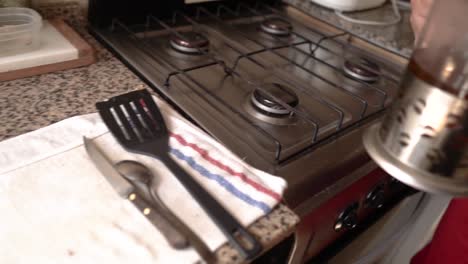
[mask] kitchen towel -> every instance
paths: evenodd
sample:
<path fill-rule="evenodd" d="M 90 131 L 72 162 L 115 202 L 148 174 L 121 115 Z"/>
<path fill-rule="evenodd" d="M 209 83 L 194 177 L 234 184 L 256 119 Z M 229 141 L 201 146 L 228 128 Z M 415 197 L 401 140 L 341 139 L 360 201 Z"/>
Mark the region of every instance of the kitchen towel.
<path fill-rule="evenodd" d="M 103 123 L 97 113 L 70 118 L 47 127 L 1 142 L 0 147 L 0 263 L 194 263 L 200 259 L 194 249 L 178 250 L 171 249 L 162 236 L 130 202 L 120 198 L 111 186 L 95 167 L 89 158 L 83 146 L 83 136 L 92 138 L 114 162 L 127 159 L 139 161 L 149 167 L 154 175 L 161 179 L 157 192 L 169 207 L 202 238 L 213 251 L 226 242 L 226 238 L 172 174 L 158 160 L 125 151 L 116 141 Z M 184 119 L 163 101 L 155 98 L 171 133 L 170 141 L 172 157 L 198 181 L 237 219 L 246 227 L 262 216 L 268 214 L 280 201 L 287 184 L 284 180 L 253 168 L 241 160 L 218 142 Z"/>

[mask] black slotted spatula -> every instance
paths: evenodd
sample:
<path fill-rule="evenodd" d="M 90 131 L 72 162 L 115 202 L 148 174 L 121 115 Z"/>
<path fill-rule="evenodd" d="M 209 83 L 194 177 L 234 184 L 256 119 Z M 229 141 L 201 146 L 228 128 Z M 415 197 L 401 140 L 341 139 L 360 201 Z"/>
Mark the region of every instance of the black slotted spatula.
<path fill-rule="evenodd" d="M 247 259 L 251 259 L 256 256 L 261 252 L 262 248 L 259 242 L 216 200 L 195 180 L 176 163 L 169 155 L 169 134 L 161 114 L 150 93 L 146 90 L 138 90 L 114 97 L 106 101 L 97 103 L 96 106 L 103 120 L 111 132 L 117 140 L 125 149 L 129 151 L 154 157 L 162 161 L 165 165 L 177 178 L 226 236 L 231 244 Z"/>

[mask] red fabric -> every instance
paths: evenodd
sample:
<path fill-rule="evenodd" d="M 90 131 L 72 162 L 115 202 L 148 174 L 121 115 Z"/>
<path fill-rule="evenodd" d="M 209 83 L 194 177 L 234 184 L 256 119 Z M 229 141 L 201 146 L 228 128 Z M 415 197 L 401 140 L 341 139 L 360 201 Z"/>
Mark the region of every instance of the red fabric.
<path fill-rule="evenodd" d="M 449 205 L 436 230 L 431 242 L 416 255 L 412 259 L 411 264 L 453 264 L 464 263 L 468 264 L 468 199 L 453 199 Z"/>

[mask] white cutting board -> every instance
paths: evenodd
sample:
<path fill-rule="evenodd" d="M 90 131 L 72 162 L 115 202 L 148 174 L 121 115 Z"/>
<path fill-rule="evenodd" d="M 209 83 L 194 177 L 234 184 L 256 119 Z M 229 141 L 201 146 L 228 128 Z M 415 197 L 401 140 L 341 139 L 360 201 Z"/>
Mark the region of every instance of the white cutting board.
<path fill-rule="evenodd" d="M 0 56 L 0 73 L 51 64 L 65 61 L 78 59 L 79 56 L 78 49 L 74 46 L 53 26 L 48 21 L 44 21 L 40 34 L 40 45 L 38 49 L 13 55 L 5 56 Z"/>

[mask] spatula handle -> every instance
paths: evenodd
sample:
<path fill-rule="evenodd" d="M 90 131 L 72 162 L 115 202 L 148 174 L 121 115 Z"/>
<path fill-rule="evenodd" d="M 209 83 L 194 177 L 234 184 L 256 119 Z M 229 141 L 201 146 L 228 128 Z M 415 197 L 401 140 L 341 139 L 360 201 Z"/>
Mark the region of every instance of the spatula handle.
<path fill-rule="evenodd" d="M 160 158 L 164 163 L 188 191 L 226 236 L 232 245 L 247 259 L 251 259 L 258 255 L 262 251 L 262 247 L 258 241 L 216 200 L 191 176 L 183 169 L 168 155 Z"/>

